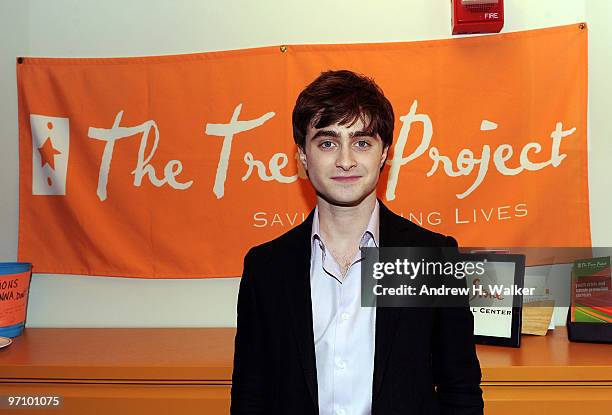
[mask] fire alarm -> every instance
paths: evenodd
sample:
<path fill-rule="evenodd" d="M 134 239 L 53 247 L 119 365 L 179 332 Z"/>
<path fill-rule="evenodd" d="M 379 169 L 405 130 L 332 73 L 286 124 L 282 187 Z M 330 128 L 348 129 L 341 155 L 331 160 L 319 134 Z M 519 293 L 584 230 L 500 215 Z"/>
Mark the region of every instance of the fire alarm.
<path fill-rule="evenodd" d="M 504 21 L 504 13 L 503 0 L 451 0 L 452 4 L 452 34 L 491 33 L 497 33 L 502 29 Z"/>

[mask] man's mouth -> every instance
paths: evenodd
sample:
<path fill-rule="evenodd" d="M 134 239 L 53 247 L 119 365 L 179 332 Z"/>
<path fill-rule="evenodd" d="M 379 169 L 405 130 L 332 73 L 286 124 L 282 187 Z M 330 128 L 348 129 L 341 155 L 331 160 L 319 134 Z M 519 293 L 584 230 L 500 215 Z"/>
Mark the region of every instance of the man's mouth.
<path fill-rule="evenodd" d="M 331 179 L 340 183 L 351 183 L 356 181 L 362 176 L 351 175 L 353 176 L 335 176 L 331 177 Z"/>

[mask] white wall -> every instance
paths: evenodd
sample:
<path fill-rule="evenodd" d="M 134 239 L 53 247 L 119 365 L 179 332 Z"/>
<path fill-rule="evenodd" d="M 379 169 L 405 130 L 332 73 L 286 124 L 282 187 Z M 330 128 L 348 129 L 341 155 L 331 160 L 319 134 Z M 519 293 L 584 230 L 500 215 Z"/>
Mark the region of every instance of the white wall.
<path fill-rule="evenodd" d="M 394 0 L 390 1 L 322 0 L 211 1 L 195 0 L 0 0 L 0 87 L 3 93 L 0 105 L 0 261 L 15 260 L 17 248 L 18 167 L 16 90 L 14 61 L 16 56 L 99 57 L 173 54 L 254 47 L 279 44 L 407 41 L 450 37 L 450 5 L 448 0 Z M 235 304 L 239 279 L 165 280 L 146 280 L 87 276 L 35 275 L 32 281 L 28 319 L 29 327 L 162 326 L 235 326 Z M 591 140 L 590 177 L 593 244 L 612 245 L 612 220 L 607 212 L 612 206 L 606 173 L 612 158 L 609 136 L 612 131 L 606 98 L 612 94 L 605 78 L 612 68 L 612 62 L 607 44 L 612 40 L 612 31 L 605 23 L 612 22 L 610 5 L 607 0 L 506 0 L 506 32 L 561 25 L 590 20 L 590 76 Z"/>
<path fill-rule="evenodd" d="M 593 246 L 612 246 L 612 184 L 611 180 L 612 172 L 612 84 L 611 80 L 612 68 L 612 0 L 586 0 L 586 14 L 589 27 L 589 136 L 590 140 L 589 167 L 590 206 Z"/>

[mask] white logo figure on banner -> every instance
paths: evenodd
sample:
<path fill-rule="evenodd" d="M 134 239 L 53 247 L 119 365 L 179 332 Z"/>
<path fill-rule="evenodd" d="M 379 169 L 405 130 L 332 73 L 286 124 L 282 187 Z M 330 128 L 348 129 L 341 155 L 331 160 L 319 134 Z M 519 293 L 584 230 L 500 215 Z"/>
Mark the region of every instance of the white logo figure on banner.
<path fill-rule="evenodd" d="M 51 117 L 42 115 L 30 114 L 30 120 L 32 136 L 32 167 L 33 171 L 32 178 L 32 195 L 66 195 L 66 182 L 69 148 L 69 118 Z"/>

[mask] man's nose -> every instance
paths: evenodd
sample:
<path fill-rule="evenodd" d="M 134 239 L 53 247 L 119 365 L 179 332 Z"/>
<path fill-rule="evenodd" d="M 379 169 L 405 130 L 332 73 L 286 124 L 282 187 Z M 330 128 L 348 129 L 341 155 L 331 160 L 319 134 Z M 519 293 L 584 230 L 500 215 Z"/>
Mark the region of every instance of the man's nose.
<path fill-rule="evenodd" d="M 352 167 L 356 166 L 356 161 L 354 157 L 353 153 L 350 148 L 350 146 L 342 146 L 338 154 L 338 157 L 336 161 L 336 167 L 340 168 L 346 171 L 350 170 Z"/>

